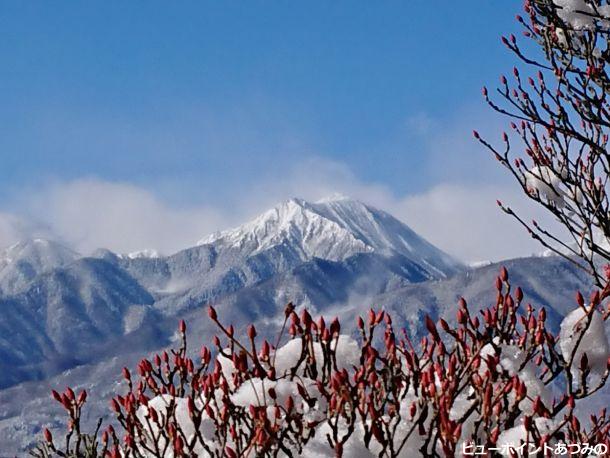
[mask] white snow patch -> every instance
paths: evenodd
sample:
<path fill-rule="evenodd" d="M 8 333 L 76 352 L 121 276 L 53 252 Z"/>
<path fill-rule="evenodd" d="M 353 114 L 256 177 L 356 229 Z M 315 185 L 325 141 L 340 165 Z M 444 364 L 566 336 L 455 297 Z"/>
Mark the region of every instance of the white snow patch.
<path fill-rule="evenodd" d="M 592 373 L 599 377 L 606 369 L 607 361 L 610 354 L 610 350 L 602 316 L 598 311 L 594 311 L 592 317 L 589 327 L 585 332 L 576 351 L 572 365 L 575 369 L 579 367 L 582 356 L 586 353 Z M 585 326 L 587 321 L 585 310 L 579 307 L 567 315 L 562 322 L 560 326 L 559 345 L 563 356 L 566 361 L 569 359 L 577 343 L 577 340 Z"/>

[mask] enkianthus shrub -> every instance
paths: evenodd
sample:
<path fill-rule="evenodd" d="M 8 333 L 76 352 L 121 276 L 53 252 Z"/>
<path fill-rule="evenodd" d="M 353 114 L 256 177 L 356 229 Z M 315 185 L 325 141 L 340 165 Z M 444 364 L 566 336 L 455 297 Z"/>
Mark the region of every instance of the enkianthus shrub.
<path fill-rule="evenodd" d="M 59 440 L 48 429 L 34 456 L 97 457 L 333 457 L 368 457 L 459 456 L 476 446 L 502 450 L 505 455 L 516 454 L 520 447 L 553 447 L 563 444 L 593 444 L 610 447 L 610 418 L 605 409 L 585 421 L 574 413 L 580 401 L 601 389 L 608 378 L 609 350 L 603 324 L 610 313 L 601 307 L 610 291 L 609 286 L 594 292 L 588 302 L 578 292 L 574 311 L 566 317 L 557 336 L 547 328 L 546 311 L 524 303 L 521 288 L 512 289 L 505 268 L 496 279 L 496 304 L 475 314 L 461 298 L 453 322 L 425 318 L 426 336 L 414 343 L 403 329 L 397 328 L 388 312 L 371 310 L 357 321 L 357 336 L 342 334 L 339 320 L 313 319 L 306 309 L 298 314 L 290 303 L 286 308 L 284 324 L 274 343 L 260 338 L 252 324 L 243 338 L 219 319 L 213 307 L 207 312 L 219 331 L 211 348 L 203 346 L 196 361 L 187 356 L 186 323 L 179 323 L 180 347 L 140 361 L 136 376 L 126 368 L 122 371 L 127 391 L 109 400 L 118 426 L 100 426 L 91 435 L 81 431 L 80 418 L 88 395 L 68 389 L 52 395 L 68 415 L 67 435 Z"/>
<path fill-rule="evenodd" d="M 492 109 L 509 119 L 507 132 L 502 134 L 500 142 L 490 142 L 475 131 L 474 136 L 487 147 L 528 198 L 544 209 L 547 216 L 553 215 L 553 221 L 530 221 L 510 206 L 498 202 L 501 208 L 510 215 L 547 249 L 584 269 L 602 288 L 605 276 L 601 267 L 604 262 L 610 262 L 610 196 L 608 187 L 610 170 L 610 98 L 610 3 L 606 0 L 524 0 L 524 15 L 516 17 L 524 36 L 520 38 L 512 34 L 501 39 L 520 65 L 514 67 L 511 75 L 502 76 L 495 90 L 483 88 L 483 97 Z"/>

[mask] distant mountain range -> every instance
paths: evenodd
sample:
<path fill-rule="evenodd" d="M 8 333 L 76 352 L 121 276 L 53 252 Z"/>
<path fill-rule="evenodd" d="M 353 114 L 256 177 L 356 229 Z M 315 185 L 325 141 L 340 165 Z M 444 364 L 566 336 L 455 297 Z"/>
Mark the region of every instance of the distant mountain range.
<path fill-rule="evenodd" d="M 389 214 L 349 198 L 335 198 L 313 203 L 298 199 L 288 200 L 240 227 L 210 235 L 195 246 L 165 257 L 152 250 L 124 255 L 102 250 L 87 258 L 52 241 L 37 239 L 19 243 L 0 254 L 0 436 L 0 456 L 14 454 L 28 446 L 42 426 L 58 427 L 58 409 L 47 400 L 50 387 L 75 385 L 91 390 L 91 418 L 107 413 L 106 398 L 115 390 L 121 367 L 152 351 L 171 344 L 178 319 L 187 319 L 193 345 L 208 341 L 213 330 L 201 310 L 207 304 L 215 304 L 222 318 L 239 326 L 254 320 L 264 332 L 273 332 L 275 319 L 288 301 L 311 308 L 313 312 L 342 317 L 348 330 L 355 316 L 371 307 L 388 309 L 404 321 L 412 334 L 421 334 L 423 315 L 452 317 L 456 300 L 462 295 L 481 308 L 494 299 L 492 284 L 498 265 L 469 268 L 438 249 Z M 556 326 L 571 307 L 575 289 L 589 289 L 587 277 L 557 257 L 515 259 L 507 262 L 515 283 L 521 284 L 532 302 L 548 307 L 551 324 Z"/>

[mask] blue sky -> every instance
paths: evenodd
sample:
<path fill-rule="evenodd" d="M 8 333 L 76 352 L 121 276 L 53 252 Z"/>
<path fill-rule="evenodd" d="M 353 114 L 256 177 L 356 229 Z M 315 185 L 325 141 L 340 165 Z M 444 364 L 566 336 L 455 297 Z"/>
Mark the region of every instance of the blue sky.
<path fill-rule="evenodd" d="M 228 205 L 255 207 L 246 197 L 263 188 L 268 191 L 258 207 L 299 192 L 295 188 L 275 185 L 291 177 L 322 173 L 332 185 L 332 171 L 340 170 L 341 180 L 379 188 L 395 199 L 424 193 L 439 185 L 490 184 L 498 177 L 486 173 L 489 157 L 469 139 L 472 127 L 496 129 L 493 118 L 480 101 L 480 86 L 497 81 L 498 74 L 511 68 L 514 61 L 499 42 L 500 34 L 517 30 L 514 17 L 521 3 L 491 0 L 419 2 L 415 1 L 361 2 L 123 2 L 3 2 L 0 6 L 0 58 L 4 65 L 0 77 L 0 152 L 0 196 L 8 213 L 48 188 L 81 181 L 128 185 L 151 194 L 161 205 L 180 209 L 204 206 L 222 214 Z M 217 221 L 233 222 L 238 216 Z"/>

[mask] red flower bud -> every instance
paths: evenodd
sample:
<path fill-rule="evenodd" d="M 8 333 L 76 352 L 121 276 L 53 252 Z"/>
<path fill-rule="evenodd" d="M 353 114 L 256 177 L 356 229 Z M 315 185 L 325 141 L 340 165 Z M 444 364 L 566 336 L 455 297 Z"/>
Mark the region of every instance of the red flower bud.
<path fill-rule="evenodd" d="M 496 289 L 499 291 L 503 290 L 502 289 L 502 282 L 500 278 L 501 277 L 496 277 L 495 284 Z"/>
<path fill-rule="evenodd" d="M 66 410 L 70 410 L 72 406 L 72 401 L 64 394 L 62 394 L 61 397 L 61 402 L 63 406 Z"/>
<path fill-rule="evenodd" d="M 190 416 L 193 417 L 195 413 L 195 404 L 193 399 L 190 395 L 187 399 L 187 408 Z"/>
<path fill-rule="evenodd" d="M 580 370 L 583 371 L 587 370 L 588 366 L 589 366 L 588 357 L 586 353 L 583 353 L 583 354 L 580 361 Z"/>
<path fill-rule="evenodd" d="M 460 308 L 457 313 L 457 322 L 460 324 L 465 324 L 467 320 L 467 316 L 464 310 Z"/>
<path fill-rule="evenodd" d="M 375 325 L 376 315 L 374 311 L 375 310 L 370 309 L 368 313 L 368 319 L 369 325 Z"/>
<path fill-rule="evenodd" d="M 500 277 L 503 282 L 504 282 L 508 281 L 509 277 L 506 267 L 502 266 L 500 272 Z"/>
<path fill-rule="evenodd" d="M 318 330 L 321 332 L 326 328 L 326 323 L 323 317 L 321 316 L 318 320 L 317 325 L 316 325 Z"/>
<path fill-rule="evenodd" d="M 176 435 L 176 436 L 174 439 L 174 450 L 179 453 L 181 453 L 183 449 L 183 441 L 181 436 L 180 435 Z"/>
<path fill-rule="evenodd" d="M 288 397 L 286 401 L 286 410 L 290 413 L 294 408 L 294 400 L 292 396 L 288 396 Z"/>
<path fill-rule="evenodd" d="M 110 402 L 111 403 L 111 407 L 114 412 L 119 413 L 121 412 L 121 409 L 119 404 L 117 400 L 113 398 Z"/>
<path fill-rule="evenodd" d="M 441 339 L 436 328 L 435 324 L 432 320 L 428 315 L 426 315 L 425 320 L 425 324 L 427 329 L 435 342 L 437 342 Z"/>
<path fill-rule="evenodd" d="M 255 326 L 251 324 L 251 325 L 248 326 L 247 330 L 247 334 L 250 340 L 253 340 L 256 336 L 257 335 L 256 331 Z"/>
<path fill-rule="evenodd" d="M 62 398 L 60 394 L 57 391 L 53 390 L 52 391 L 52 396 L 57 402 L 62 403 Z"/>
<path fill-rule="evenodd" d="M 537 319 L 541 322 L 545 322 L 546 318 L 546 309 L 544 308 L 542 308 L 539 313 L 539 318 Z"/>
<path fill-rule="evenodd" d="M 340 333 L 340 329 L 341 329 L 340 323 L 337 317 L 335 317 L 331 323 L 330 327 L 330 331 L 331 335 L 335 335 Z"/>
<path fill-rule="evenodd" d="M 357 325 L 360 330 L 363 330 L 364 328 L 364 321 L 360 315 L 357 319 Z"/>
<path fill-rule="evenodd" d="M 521 288 L 519 287 L 517 287 L 515 292 L 515 296 L 517 300 L 517 302 L 521 302 L 523 298 L 523 292 Z"/>
<path fill-rule="evenodd" d="M 600 294 L 599 290 L 597 290 L 593 292 L 590 297 L 590 301 L 593 306 L 595 306 L 599 305 L 600 301 Z"/>
<path fill-rule="evenodd" d="M 584 306 L 584 298 L 580 291 L 577 291 L 576 294 L 576 300 L 579 306 L 582 307 Z"/>
<path fill-rule="evenodd" d="M 307 310 L 306 309 L 302 312 L 301 316 L 301 320 L 305 329 L 310 330 L 311 328 L 312 320 L 311 316 Z"/>

